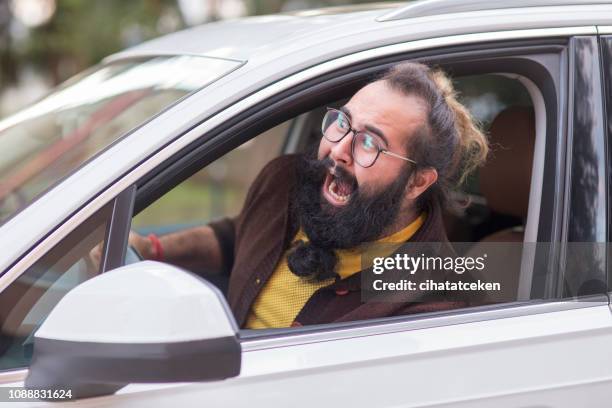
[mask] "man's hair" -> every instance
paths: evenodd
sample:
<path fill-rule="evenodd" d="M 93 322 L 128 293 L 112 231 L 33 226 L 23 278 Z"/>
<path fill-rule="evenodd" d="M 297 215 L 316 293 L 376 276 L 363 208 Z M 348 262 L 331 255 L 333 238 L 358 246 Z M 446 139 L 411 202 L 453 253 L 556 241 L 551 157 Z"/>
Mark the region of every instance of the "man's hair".
<path fill-rule="evenodd" d="M 408 148 L 411 158 L 417 162 L 415 172 L 424 168 L 435 168 L 438 174 L 438 180 L 417 199 L 417 206 L 422 210 L 430 200 L 434 199 L 444 206 L 452 206 L 453 202 L 449 198 L 450 191 L 459 186 L 473 170 L 483 164 L 486 159 L 489 148 L 487 140 L 468 110 L 456 98 L 456 93 L 450 80 L 442 70 L 433 70 L 421 63 L 405 62 L 392 67 L 375 80 L 383 80 L 393 89 L 405 95 L 416 96 L 426 103 L 427 111 L 426 122 L 409 139 Z"/>

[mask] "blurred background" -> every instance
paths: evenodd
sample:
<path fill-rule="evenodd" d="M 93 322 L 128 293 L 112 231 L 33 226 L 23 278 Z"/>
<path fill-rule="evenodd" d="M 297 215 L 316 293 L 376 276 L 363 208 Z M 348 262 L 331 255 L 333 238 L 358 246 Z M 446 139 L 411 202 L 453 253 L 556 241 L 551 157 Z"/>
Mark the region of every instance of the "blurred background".
<path fill-rule="evenodd" d="M 53 87 L 112 53 L 152 38 L 188 27 L 222 19 L 323 7 L 372 2 L 369 0 L 128 0 L 0 0 L 0 117 L 4 117 L 37 99 Z"/>
<path fill-rule="evenodd" d="M 37 105 L 32 104 L 68 78 L 96 64 L 108 55 L 152 38 L 200 24 L 239 17 L 374 2 L 367 0 L 0 0 L 0 119 L 25 107 L 30 111 L 0 122 L 0 223 L 9 217 L 116 139 L 181 97 L 201 87 L 193 79 L 208 80 L 211 62 L 176 58 L 159 58 L 147 62 L 100 68 L 93 79 L 76 83 L 56 92 Z M 143 211 L 134 220 L 133 226 L 144 233 L 148 231 L 162 232 L 238 213 L 251 183 L 264 165 L 282 152 L 291 122 L 286 122 L 249 141 L 190 177 Z M 486 130 L 494 116 L 507 106 L 527 106 L 531 103 L 528 94 L 517 81 L 497 76 L 462 77 L 454 82 L 463 102 Z M 174 73 L 169 84 L 163 81 L 169 71 Z M 466 191 L 477 196 L 478 191 L 468 185 Z"/>

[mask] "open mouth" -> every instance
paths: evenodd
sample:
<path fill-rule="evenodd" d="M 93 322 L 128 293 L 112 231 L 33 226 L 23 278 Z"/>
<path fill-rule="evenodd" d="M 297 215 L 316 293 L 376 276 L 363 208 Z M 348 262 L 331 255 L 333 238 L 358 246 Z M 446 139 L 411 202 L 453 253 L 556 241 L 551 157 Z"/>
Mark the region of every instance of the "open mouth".
<path fill-rule="evenodd" d="M 328 171 L 323 185 L 322 192 L 327 201 L 334 206 L 344 206 L 349 202 L 354 190 L 353 184 L 346 179 L 337 177 L 332 173 Z"/>

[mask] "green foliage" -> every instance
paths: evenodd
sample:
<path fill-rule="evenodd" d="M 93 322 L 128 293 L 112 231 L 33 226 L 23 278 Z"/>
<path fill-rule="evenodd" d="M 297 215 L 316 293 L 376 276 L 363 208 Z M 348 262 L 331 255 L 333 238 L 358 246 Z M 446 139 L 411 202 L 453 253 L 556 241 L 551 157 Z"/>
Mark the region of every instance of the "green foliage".
<path fill-rule="evenodd" d="M 0 18 L 0 86 L 5 86 L 17 80 L 17 72 L 26 65 L 34 65 L 56 84 L 92 65 L 97 63 L 106 56 L 135 44 L 163 34 L 159 28 L 160 17 L 169 11 L 180 17 L 177 0 L 57 0 L 57 9 L 51 20 L 42 26 L 31 29 L 26 39 L 18 44 L 13 44 L 9 35 L 10 19 Z M 291 0 L 244 0 L 249 14 L 269 14 L 278 12 L 288 5 Z M 312 8 L 372 2 L 370 0 L 303 0 L 293 4 Z M 0 17 L 9 17 L 8 2 L 0 0 Z M 216 0 L 218 8 L 223 0 Z"/>
<path fill-rule="evenodd" d="M 282 10 L 285 5 L 290 2 L 287 0 L 245 0 L 250 14 L 255 15 L 269 14 L 276 13 Z M 304 4 L 311 8 L 327 7 L 332 6 L 340 6 L 354 4 L 359 4 L 390 1 L 398 1 L 396 0 L 303 0 L 298 3 Z"/>
<path fill-rule="evenodd" d="M 58 82 L 79 71 L 98 62 L 103 58 L 128 46 L 160 35 L 157 28 L 159 18 L 166 8 L 176 8 L 175 0 L 106 0 L 102 1 L 68 0 L 59 0 L 55 14 L 50 22 L 32 30 L 20 57 L 33 62 L 43 69 L 50 69 L 54 78 Z"/>

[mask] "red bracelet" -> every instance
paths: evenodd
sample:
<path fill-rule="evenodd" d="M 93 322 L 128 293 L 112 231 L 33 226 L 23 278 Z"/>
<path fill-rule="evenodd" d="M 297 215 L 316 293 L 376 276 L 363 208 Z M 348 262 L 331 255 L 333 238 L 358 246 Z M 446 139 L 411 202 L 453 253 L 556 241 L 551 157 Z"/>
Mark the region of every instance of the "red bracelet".
<path fill-rule="evenodd" d="M 150 233 L 147 238 L 151 241 L 152 245 L 153 245 L 154 251 L 152 259 L 156 261 L 163 261 L 164 257 L 164 255 L 163 248 L 159 239 L 156 234 Z"/>

